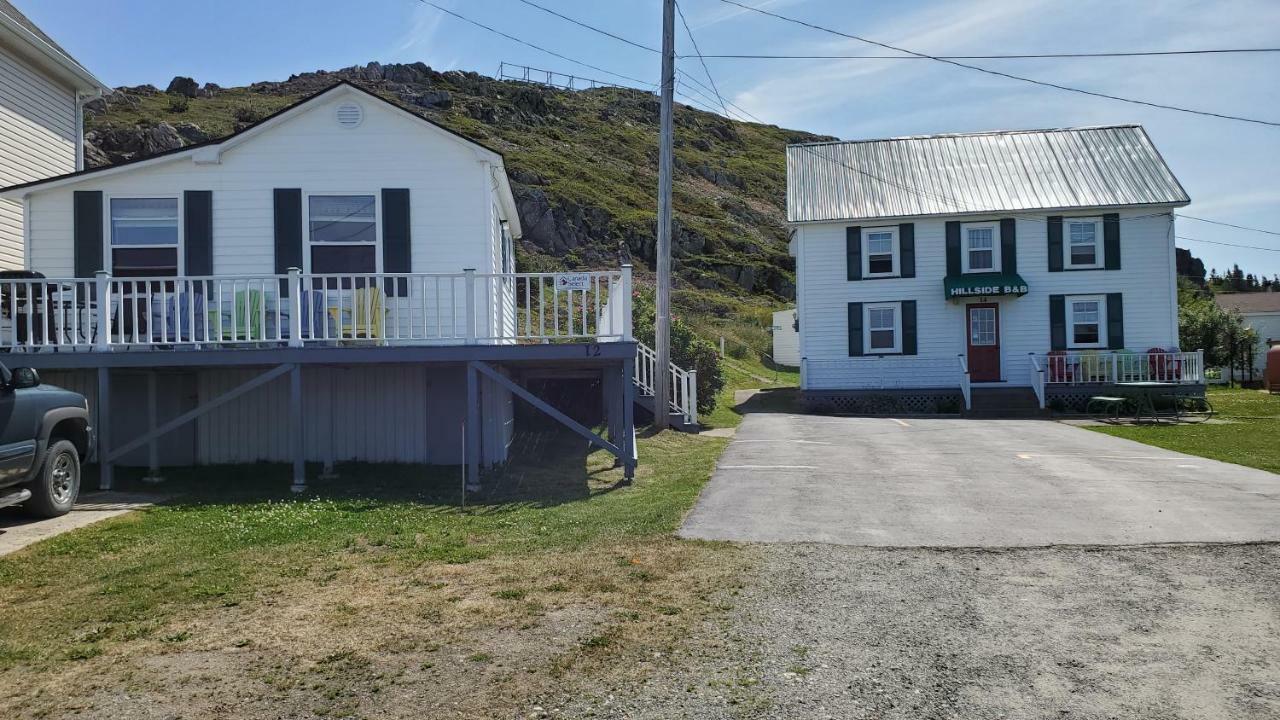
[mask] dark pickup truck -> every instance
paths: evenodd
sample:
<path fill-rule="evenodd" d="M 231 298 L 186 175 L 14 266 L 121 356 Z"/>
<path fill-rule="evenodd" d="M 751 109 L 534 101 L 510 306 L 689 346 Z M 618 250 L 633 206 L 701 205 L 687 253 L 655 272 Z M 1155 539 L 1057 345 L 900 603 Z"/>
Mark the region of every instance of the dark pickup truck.
<path fill-rule="evenodd" d="M 0 507 L 21 504 L 26 513 L 40 517 L 53 517 L 69 512 L 80 489 L 81 460 L 92 446 L 92 435 L 87 402 L 83 395 L 50 385 L 42 385 L 36 370 L 29 368 L 18 368 L 12 371 L 0 362 Z"/>

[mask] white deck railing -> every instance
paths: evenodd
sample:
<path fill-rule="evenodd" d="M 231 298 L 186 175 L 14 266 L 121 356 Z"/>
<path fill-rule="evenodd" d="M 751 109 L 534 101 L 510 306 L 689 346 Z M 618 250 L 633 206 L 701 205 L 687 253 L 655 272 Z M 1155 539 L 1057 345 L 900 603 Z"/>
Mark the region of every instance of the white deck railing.
<path fill-rule="evenodd" d="M 696 424 L 698 420 L 697 407 L 697 373 L 693 370 L 685 370 L 672 363 L 668 364 L 670 396 L 668 400 L 669 409 L 682 415 L 686 423 Z M 654 395 L 654 378 L 657 371 L 657 360 L 656 351 L 643 343 L 637 342 L 637 355 L 635 367 L 635 383 L 644 395 Z"/>
<path fill-rule="evenodd" d="M 99 351 L 147 349 L 289 346 L 358 342 L 381 345 L 488 344 L 630 340 L 631 267 L 614 271 L 574 273 L 415 273 L 305 274 L 298 271 L 262 276 L 200 276 L 117 278 L 101 272 L 95 279 L 0 279 L 0 350 Z M 615 298 L 613 313 L 604 308 Z"/>
<path fill-rule="evenodd" d="M 1033 353 L 1029 355 L 1029 378 L 1030 384 L 1036 396 L 1039 407 L 1042 410 L 1046 408 L 1046 393 L 1045 389 L 1046 381 L 1046 374 L 1043 366 L 1039 358 Z"/>
<path fill-rule="evenodd" d="M 1066 385 L 1105 384 L 1129 382 L 1155 382 L 1185 384 L 1204 384 L 1203 351 L 1187 352 L 1123 352 L 1098 351 L 1054 353 L 1032 358 L 1034 367 L 1038 364 L 1043 368 L 1044 382 L 1049 385 Z"/>

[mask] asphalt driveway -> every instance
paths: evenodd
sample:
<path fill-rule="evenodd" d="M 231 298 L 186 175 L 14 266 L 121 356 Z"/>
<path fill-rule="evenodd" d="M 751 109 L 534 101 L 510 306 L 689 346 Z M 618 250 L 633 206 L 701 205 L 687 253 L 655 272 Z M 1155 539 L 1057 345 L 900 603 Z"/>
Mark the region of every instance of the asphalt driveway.
<path fill-rule="evenodd" d="M 865 546 L 1009 547 L 1280 540 L 1280 475 L 1169 451 L 1054 422 L 1034 420 L 848 418 L 778 414 L 749 414 L 680 532 L 682 537 L 757 542 L 815 542 Z"/>

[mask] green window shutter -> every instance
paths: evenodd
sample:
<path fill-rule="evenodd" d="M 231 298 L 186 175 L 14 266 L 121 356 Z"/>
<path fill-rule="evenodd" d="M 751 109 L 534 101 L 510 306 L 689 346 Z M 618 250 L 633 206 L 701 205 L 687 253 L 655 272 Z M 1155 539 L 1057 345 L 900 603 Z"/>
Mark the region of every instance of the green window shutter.
<path fill-rule="evenodd" d="M 907 355 L 917 355 L 917 301 L 911 300 L 901 302 L 902 322 L 902 354 Z"/>
<path fill-rule="evenodd" d="M 185 274 L 191 276 L 207 276 L 213 274 L 212 237 L 213 222 L 212 215 L 212 191 L 185 191 L 183 201 L 183 239 L 185 258 Z"/>
<path fill-rule="evenodd" d="M 961 265 L 961 254 L 960 221 L 949 221 L 946 223 L 945 236 L 946 268 L 947 276 L 955 277 L 962 274 Z"/>
<path fill-rule="evenodd" d="M 300 189 L 274 189 L 274 221 L 275 273 L 284 275 L 290 267 L 303 268 L 302 194 Z M 288 295 L 288 284 L 281 281 L 282 295 Z"/>
<path fill-rule="evenodd" d="M 900 276 L 904 278 L 915 278 L 915 250 L 914 223 L 904 223 L 899 225 L 900 265 Z"/>
<path fill-rule="evenodd" d="M 1124 333 L 1123 302 L 1121 293 L 1109 293 L 1106 297 L 1107 327 L 1107 334 L 1108 348 L 1114 350 L 1124 348 L 1125 344 Z"/>
<path fill-rule="evenodd" d="M 1051 350 L 1067 350 L 1067 333 L 1065 311 L 1065 295 L 1049 295 Z"/>
<path fill-rule="evenodd" d="M 1050 216 L 1047 220 L 1048 248 L 1048 272 L 1063 272 L 1063 218 L 1059 216 Z"/>
<path fill-rule="evenodd" d="M 862 280 L 861 243 L 861 228 L 857 226 L 846 227 L 846 249 L 847 271 L 847 280 L 853 281 Z"/>
<path fill-rule="evenodd" d="M 389 273 L 411 273 L 410 194 L 409 189 L 382 189 L 382 229 L 383 271 Z M 400 279 L 397 283 L 388 281 L 386 290 L 390 296 L 408 296 L 407 279 Z M 499 236 L 499 243 L 504 241 Z"/>
<path fill-rule="evenodd" d="M 850 302 L 848 306 L 848 342 L 849 356 L 860 356 L 864 355 L 863 344 L 863 303 Z"/>
<path fill-rule="evenodd" d="M 1017 267 L 1016 219 L 1006 218 L 1000 220 L 1001 248 L 1002 272 L 1006 274 L 1016 274 Z"/>
<path fill-rule="evenodd" d="M 1103 214 L 1104 254 L 1105 270 L 1117 270 L 1121 269 L 1120 223 L 1118 214 L 1114 213 Z"/>
<path fill-rule="evenodd" d="M 103 263 L 104 246 L 103 223 L 103 194 L 99 191 L 75 191 L 73 195 L 73 221 L 74 273 L 76 278 L 93 278 L 97 271 L 111 269 Z"/>

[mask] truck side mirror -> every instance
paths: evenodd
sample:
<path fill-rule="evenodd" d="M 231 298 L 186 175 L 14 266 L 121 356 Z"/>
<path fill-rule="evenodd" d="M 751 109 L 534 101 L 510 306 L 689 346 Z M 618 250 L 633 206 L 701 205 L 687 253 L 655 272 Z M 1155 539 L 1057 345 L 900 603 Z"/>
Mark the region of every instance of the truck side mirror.
<path fill-rule="evenodd" d="M 32 388 L 40 385 L 40 379 L 36 370 L 29 367 L 23 367 L 12 370 L 12 376 L 11 387 L 15 389 L 21 389 Z"/>

